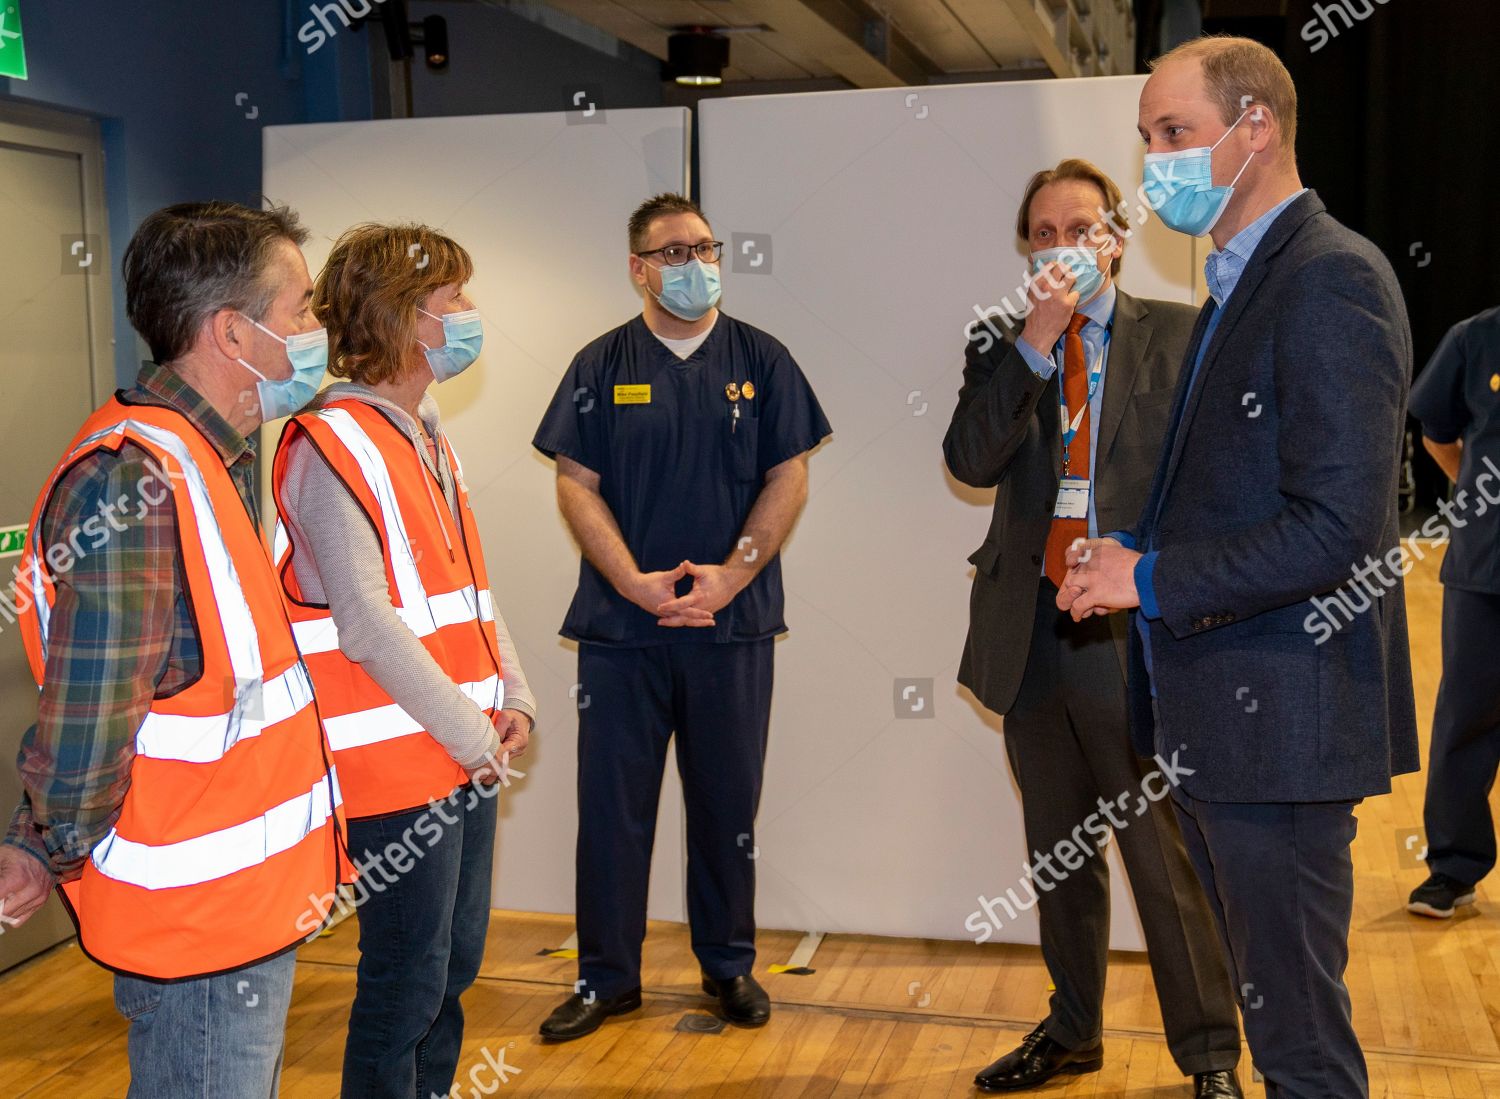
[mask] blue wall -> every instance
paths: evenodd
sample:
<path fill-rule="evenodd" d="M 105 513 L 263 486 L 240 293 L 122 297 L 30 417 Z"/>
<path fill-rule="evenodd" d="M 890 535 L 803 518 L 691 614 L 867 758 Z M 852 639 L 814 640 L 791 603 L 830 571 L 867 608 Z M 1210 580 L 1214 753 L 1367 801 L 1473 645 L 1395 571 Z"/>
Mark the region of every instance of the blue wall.
<path fill-rule="evenodd" d="M 0 103 L 9 98 L 88 115 L 99 120 L 104 145 L 113 288 L 116 375 L 122 385 L 131 382 L 146 351 L 127 322 L 119 266 L 126 244 L 145 215 L 168 203 L 214 199 L 260 204 L 264 125 L 372 118 L 369 32 L 344 26 L 333 7 L 340 1 L 351 14 L 375 10 L 380 0 L 157 0 L 127 5 L 117 0 L 19 0 L 26 41 L 30 80 L 0 80 Z M 604 107 L 658 106 L 662 100 L 658 65 L 646 56 L 550 11 L 532 12 L 564 32 L 502 9 L 476 3 L 412 2 L 411 19 L 438 13 L 448 17 L 453 61 L 448 72 L 429 73 L 419 56 L 412 66 L 413 113 L 423 116 L 564 110 L 569 84 L 583 82 L 601 94 Z"/>
<path fill-rule="evenodd" d="M 425 67 L 419 45 L 412 67 L 413 114 L 420 117 L 566 110 L 578 83 L 588 84 L 590 97 L 598 96 L 604 108 L 661 107 L 662 87 L 659 62 L 600 33 L 580 28 L 580 33 L 615 51 L 614 56 L 502 8 L 448 0 L 413 0 L 409 8 L 412 21 L 439 14 L 448 21 L 451 61 L 448 70 L 432 72 Z"/>
<path fill-rule="evenodd" d="M 0 80 L 0 99 L 13 98 L 93 116 L 101 123 L 106 163 L 106 186 L 113 271 L 117 376 L 124 385 L 133 379 L 144 350 L 126 320 L 119 266 L 128 239 L 146 214 L 167 203 L 214 198 L 259 205 L 262 173 L 261 129 L 264 125 L 370 117 L 369 69 L 363 32 L 343 30 L 310 56 L 295 34 L 307 15 L 305 0 L 161 0 L 129 5 L 110 0 L 20 0 L 30 80 Z"/>

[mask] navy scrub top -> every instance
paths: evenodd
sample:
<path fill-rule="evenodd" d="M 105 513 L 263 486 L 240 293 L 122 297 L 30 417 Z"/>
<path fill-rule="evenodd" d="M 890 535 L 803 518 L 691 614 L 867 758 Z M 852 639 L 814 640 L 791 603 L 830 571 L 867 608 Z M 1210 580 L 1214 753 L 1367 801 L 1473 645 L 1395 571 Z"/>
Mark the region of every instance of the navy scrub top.
<path fill-rule="evenodd" d="M 1500 307 L 1460 322 L 1449 331 L 1411 389 L 1409 413 L 1421 423 L 1424 435 L 1436 442 L 1449 443 L 1463 439 L 1460 474 L 1454 494 L 1455 513 L 1465 525 L 1454 523 L 1440 578 L 1445 585 L 1476 592 L 1500 594 L 1500 507 L 1493 502 L 1500 497 Z"/>
<path fill-rule="evenodd" d="M 600 492 L 620 527 L 625 542 L 642 572 L 671 570 L 684 560 L 721 565 L 735 548 L 768 469 L 812 448 L 832 430 L 807 380 L 785 347 L 769 334 L 720 312 L 708 337 L 690 357 L 682 361 L 651 332 L 640 315 L 588 344 L 571 362 L 532 442 L 549 459 L 561 454 L 600 475 Z M 579 585 L 560 634 L 576 641 L 618 646 L 762 640 L 785 631 L 783 586 L 778 554 L 729 605 L 716 613 L 714 628 L 657 626 L 655 616 L 623 598 L 586 558 L 581 559 Z M 725 392 L 731 382 L 743 392 L 736 403 Z M 691 576 L 678 582 L 679 596 L 691 590 Z M 754 396 L 742 395 L 748 381 Z"/>

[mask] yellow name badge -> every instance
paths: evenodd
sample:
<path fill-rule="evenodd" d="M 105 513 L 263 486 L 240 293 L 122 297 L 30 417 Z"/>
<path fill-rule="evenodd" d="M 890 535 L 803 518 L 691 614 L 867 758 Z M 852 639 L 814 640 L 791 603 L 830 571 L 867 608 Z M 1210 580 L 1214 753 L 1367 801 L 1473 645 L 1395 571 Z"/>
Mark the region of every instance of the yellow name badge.
<path fill-rule="evenodd" d="M 639 384 L 635 385 L 614 385 L 614 403 L 618 405 L 623 404 L 651 404 L 651 386 L 647 384 Z"/>

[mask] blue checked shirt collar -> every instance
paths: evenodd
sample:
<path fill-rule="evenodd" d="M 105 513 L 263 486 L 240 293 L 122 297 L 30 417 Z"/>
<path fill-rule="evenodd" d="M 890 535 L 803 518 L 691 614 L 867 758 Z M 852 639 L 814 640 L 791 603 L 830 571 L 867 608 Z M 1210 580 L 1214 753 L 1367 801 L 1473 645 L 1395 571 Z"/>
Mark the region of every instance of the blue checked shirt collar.
<path fill-rule="evenodd" d="M 1245 270 L 1251 257 L 1276 219 L 1289 205 L 1306 192 L 1305 188 L 1291 195 L 1263 214 L 1229 240 L 1223 249 L 1210 252 L 1205 261 L 1205 280 L 1212 296 L 1220 309 L 1232 294 Z"/>

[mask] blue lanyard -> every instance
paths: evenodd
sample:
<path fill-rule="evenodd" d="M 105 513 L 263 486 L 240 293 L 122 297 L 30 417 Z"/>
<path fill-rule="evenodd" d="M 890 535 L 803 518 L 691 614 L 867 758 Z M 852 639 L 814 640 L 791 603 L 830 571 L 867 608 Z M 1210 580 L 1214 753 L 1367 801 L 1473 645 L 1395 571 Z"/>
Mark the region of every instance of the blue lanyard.
<path fill-rule="evenodd" d="M 1059 400 L 1062 434 L 1063 463 L 1065 474 L 1069 467 L 1069 448 L 1076 434 L 1084 412 L 1091 404 L 1101 381 L 1108 341 L 1107 329 L 1094 365 L 1089 374 L 1087 388 L 1087 399 L 1076 415 L 1070 417 L 1065 394 L 1065 363 L 1059 370 Z"/>

